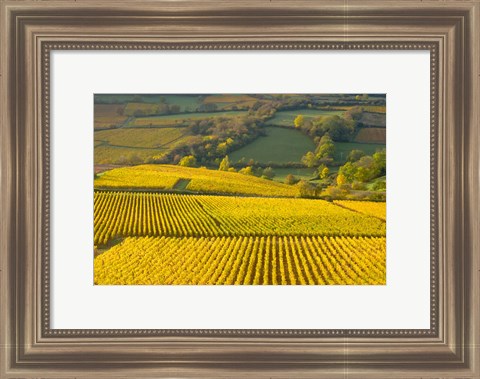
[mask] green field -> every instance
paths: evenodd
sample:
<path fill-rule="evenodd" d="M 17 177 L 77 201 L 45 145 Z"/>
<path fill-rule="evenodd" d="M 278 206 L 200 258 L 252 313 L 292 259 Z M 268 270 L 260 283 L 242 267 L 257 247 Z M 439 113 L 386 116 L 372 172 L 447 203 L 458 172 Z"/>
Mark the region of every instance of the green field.
<path fill-rule="evenodd" d="M 292 174 L 298 179 L 309 180 L 315 175 L 316 170 L 313 168 L 274 168 L 275 177 L 273 179 L 276 181 L 284 183 L 287 175 Z"/>
<path fill-rule="evenodd" d="M 163 102 L 170 105 L 179 105 L 181 112 L 190 112 L 194 111 L 202 104 L 199 95 L 177 95 L 173 94 L 165 95 L 155 95 L 151 94 L 135 95 L 128 94 L 118 95 L 101 94 L 95 96 L 96 101 L 100 101 L 103 104 L 123 104 L 135 102 L 153 104 L 158 104 Z"/>
<path fill-rule="evenodd" d="M 133 155 L 142 161 L 149 157 L 161 155 L 180 145 L 188 144 L 191 139 L 195 137 L 188 134 L 186 128 L 165 128 L 143 129 L 122 128 L 94 132 L 94 136 L 95 140 L 94 157 L 95 164 L 120 163 L 123 158 L 129 158 Z M 130 162 L 134 164 L 140 162 Z"/>
<path fill-rule="evenodd" d="M 203 119 L 213 117 L 231 117 L 245 115 L 248 113 L 245 111 L 222 111 L 220 112 L 200 112 L 194 113 L 176 114 L 159 116 L 141 117 L 136 118 L 132 119 L 128 125 L 130 127 L 140 127 L 159 126 L 181 124 L 188 120 L 192 120 Z"/>
<path fill-rule="evenodd" d="M 297 109 L 299 110 L 277 111 L 275 114 L 275 116 L 267 121 L 267 124 L 272 125 L 289 126 L 294 127 L 294 119 L 299 115 L 303 115 L 305 119 L 309 119 L 324 116 L 338 115 L 341 116 L 345 111 L 334 111 L 311 109 Z"/>
<path fill-rule="evenodd" d="M 275 127 L 266 127 L 265 131 L 267 135 L 263 137 L 259 137 L 249 144 L 235 151 L 229 155 L 231 162 L 235 163 L 244 157 L 246 161 L 252 159 L 260 163 L 265 163 L 273 162 L 277 163 L 300 162 L 302 157 L 306 152 L 315 150 L 315 145 L 311 139 L 299 131 L 290 129 Z"/>
<path fill-rule="evenodd" d="M 367 155 L 372 155 L 377 151 L 385 148 L 387 146 L 383 144 L 367 143 L 343 142 L 335 142 L 335 152 L 334 157 L 335 161 L 340 162 L 345 162 L 348 155 L 352 150 L 359 150 L 363 151 Z"/>

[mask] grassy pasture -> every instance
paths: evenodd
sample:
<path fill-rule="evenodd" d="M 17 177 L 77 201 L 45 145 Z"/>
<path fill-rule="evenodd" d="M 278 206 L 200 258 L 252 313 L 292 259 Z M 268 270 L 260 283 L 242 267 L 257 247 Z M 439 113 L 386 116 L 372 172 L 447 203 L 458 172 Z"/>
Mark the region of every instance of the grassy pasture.
<path fill-rule="evenodd" d="M 145 115 L 155 114 L 159 113 L 159 104 L 157 103 L 150 103 L 130 102 L 132 103 L 127 103 L 124 110 L 124 114 L 130 116 L 134 116 L 137 112 L 141 112 Z"/>
<path fill-rule="evenodd" d="M 335 150 L 334 157 L 335 161 L 343 163 L 345 162 L 348 155 L 352 150 L 359 150 L 363 151 L 367 155 L 372 155 L 377 151 L 385 148 L 386 144 L 367 143 L 345 142 L 335 142 Z"/>
<path fill-rule="evenodd" d="M 169 95 L 164 95 L 163 97 L 165 100 L 166 104 L 173 105 L 178 105 L 181 112 L 193 112 L 199 107 L 201 103 L 199 99 L 199 95 L 195 95 L 191 96 L 187 95 L 181 95 L 171 94 Z"/>
<path fill-rule="evenodd" d="M 219 109 L 227 110 L 231 109 L 235 107 L 243 109 L 249 108 L 259 100 L 249 95 L 240 95 L 224 94 L 222 95 L 211 95 L 206 97 L 203 101 L 206 104 L 217 104 Z"/>
<path fill-rule="evenodd" d="M 186 128 L 163 128 L 143 129 L 122 128 L 95 132 L 95 139 L 94 158 L 95 164 L 103 164 L 120 163 L 122 158 L 127 158 L 134 156 L 142 160 L 155 156 L 161 156 L 167 153 L 172 149 L 183 144 L 187 144 L 196 137 L 186 134 Z"/>
<path fill-rule="evenodd" d="M 248 113 L 244 111 L 225 111 L 221 112 L 202 112 L 194 113 L 176 114 L 159 116 L 143 117 L 139 117 L 134 119 L 130 122 L 128 126 L 134 127 L 139 126 L 162 126 L 169 125 L 182 124 L 189 120 L 203 119 L 213 117 L 232 117 L 245 115 Z"/>
<path fill-rule="evenodd" d="M 95 117 L 108 117 L 123 116 L 124 105 L 120 104 L 94 104 L 94 113 Z"/>
<path fill-rule="evenodd" d="M 108 128 L 117 127 L 123 124 L 127 119 L 127 117 L 123 115 L 124 106 L 117 104 L 94 104 L 94 126 L 95 130 L 108 129 Z"/>
<path fill-rule="evenodd" d="M 386 144 L 386 128 L 361 128 L 357 134 L 355 138 L 355 142 L 365 143 L 375 143 Z"/>
<path fill-rule="evenodd" d="M 303 109 L 297 109 L 299 110 L 277 111 L 274 116 L 274 117 L 268 120 L 266 124 L 272 125 L 289 126 L 294 127 L 294 120 L 299 114 L 303 115 L 305 119 L 310 119 L 322 116 L 340 115 L 339 116 L 343 115 L 344 111 L 332 110 Z"/>
<path fill-rule="evenodd" d="M 313 168 L 275 168 L 274 170 L 275 176 L 273 180 L 284 183 L 287 175 L 291 174 L 295 176 L 296 178 L 306 180 L 310 180 L 315 174 L 315 169 Z"/>
<path fill-rule="evenodd" d="M 133 156 L 137 157 L 142 160 L 155 156 L 160 156 L 168 152 L 168 149 L 164 149 L 142 148 L 122 147 L 106 145 L 99 145 L 94 148 L 94 165 L 103 164 L 113 164 L 120 163 L 126 159 Z"/>
<path fill-rule="evenodd" d="M 95 141 L 105 142 L 110 145 L 141 148 L 165 148 L 174 143 L 178 143 L 181 138 L 186 137 L 185 128 L 172 128 L 150 129 L 139 129 L 123 128 L 114 130 L 100 131 L 95 133 Z"/>
<path fill-rule="evenodd" d="M 127 117 L 125 116 L 117 116 L 99 117 L 95 116 L 94 123 L 94 128 L 96 131 L 99 130 L 109 129 L 119 127 L 123 125 L 127 119 Z"/>
<path fill-rule="evenodd" d="M 231 162 L 235 163 L 242 158 L 248 160 L 252 159 L 260 163 L 266 163 L 273 162 L 277 163 L 300 162 L 301 158 L 306 152 L 315 150 L 315 145 L 311 139 L 297 130 L 274 127 L 265 127 L 266 137 L 259 137 L 249 144 L 235 151 L 229 155 Z"/>

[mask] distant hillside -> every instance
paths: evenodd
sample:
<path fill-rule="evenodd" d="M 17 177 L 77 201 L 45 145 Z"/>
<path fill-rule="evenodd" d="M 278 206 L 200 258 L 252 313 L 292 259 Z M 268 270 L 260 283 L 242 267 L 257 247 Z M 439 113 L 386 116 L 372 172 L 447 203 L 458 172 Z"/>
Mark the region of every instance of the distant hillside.
<path fill-rule="evenodd" d="M 297 187 L 260 178 L 253 176 L 230 172 L 211 170 L 204 168 L 194 168 L 169 165 L 140 165 L 113 169 L 104 173 L 93 182 L 96 189 L 155 189 L 193 192 L 197 193 L 228 194 L 283 197 L 294 197 L 300 194 Z"/>

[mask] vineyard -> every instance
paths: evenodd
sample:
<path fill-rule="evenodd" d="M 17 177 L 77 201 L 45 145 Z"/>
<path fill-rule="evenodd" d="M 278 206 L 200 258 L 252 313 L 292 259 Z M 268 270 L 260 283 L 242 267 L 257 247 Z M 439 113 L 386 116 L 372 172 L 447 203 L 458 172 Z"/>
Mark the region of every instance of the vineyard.
<path fill-rule="evenodd" d="M 343 207 L 368 215 L 376 217 L 386 222 L 386 203 L 384 202 L 355 201 L 341 200 L 337 201 L 334 201 L 334 203 Z"/>
<path fill-rule="evenodd" d="M 156 237 L 129 238 L 95 259 L 94 280 L 96 284 L 218 284 L 237 285 L 241 284 L 270 285 L 315 285 L 320 284 L 339 285 L 386 284 L 386 247 L 385 238 L 329 237 L 267 236 L 265 237 L 222 237 L 194 238 Z"/>
<path fill-rule="evenodd" d="M 138 166 L 117 168 L 106 172 L 94 182 L 95 188 L 109 188 L 113 189 L 130 188 L 143 188 L 172 189 L 179 180 L 189 180 L 186 190 L 204 193 L 235 194 L 265 196 L 282 196 L 293 197 L 299 194 L 298 188 L 284 184 L 238 173 L 187 167 L 168 165 L 140 165 Z"/>
<path fill-rule="evenodd" d="M 279 198 L 258 198 L 254 197 L 242 198 L 237 197 L 130 192 L 108 192 L 96 191 L 94 197 L 94 245 L 105 244 L 115 237 L 142 236 L 201 237 L 236 236 L 285 236 L 289 235 L 308 236 L 370 236 L 380 237 L 385 235 L 385 223 L 377 218 L 349 210 L 322 200 Z"/>

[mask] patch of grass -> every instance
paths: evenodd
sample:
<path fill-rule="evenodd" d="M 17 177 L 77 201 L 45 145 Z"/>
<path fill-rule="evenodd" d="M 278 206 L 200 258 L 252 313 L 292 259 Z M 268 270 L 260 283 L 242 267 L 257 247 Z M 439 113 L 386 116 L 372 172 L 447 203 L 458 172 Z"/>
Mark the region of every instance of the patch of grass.
<path fill-rule="evenodd" d="M 163 97 L 168 105 L 178 105 L 181 112 L 192 112 L 196 111 L 201 104 L 200 97 L 199 95 L 181 95 L 172 94 L 168 95 L 164 95 Z"/>
<path fill-rule="evenodd" d="M 106 145 L 101 145 L 94 148 L 94 165 L 109 164 L 128 164 L 131 162 L 135 162 L 139 163 L 144 162 L 148 158 L 161 156 L 167 153 L 169 149 L 155 149 L 143 148 L 121 147 Z"/>
<path fill-rule="evenodd" d="M 203 119 L 213 117 L 233 117 L 237 116 L 246 115 L 247 112 L 243 111 L 223 111 L 221 112 L 204 112 L 192 113 L 176 114 L 160 116 L 143 117 L 139 117 L 134 119 L 130 122 L 128 126 L 134 127 L 151 126 L 158 126 L 173 125 L 182 124 L 189 120 Z"/>
<path fill-rule="evenodd" d="M 137 163 L 143 163 L 147 158 L 156 157 L 160 157 L 166 154 L 176 147 L 191 143 L 196 137 L 188 134 L 185 128 L 162 128 L 142 129 L 122 128 L 95 132 L 94 160 L 95 164 L 109 164 L 116 163 L 120 164 Z"/>
<path fill-rule="evenodd" d="M 102 142 L 104 141 L 110 145 L 123 146 L 121 147 L 154 148 L 165 148 L 174 143 L 178 143 L 180 139 L 187 136 L 186 130 L 183 128 L 171 128 L 149 129 L 139 129 L 124 128 L 118 129 L 95 132 L 95 142 Z"/>
<path fill-rule="evenodd" d="M 345 111 L 339 110 L 328 110 L 306 109 L 299 109 L 297 110 L 277 111 L 274 116 L 274 117 L 268 120 L 266 124 L 272 125 L 287 126 L 294 127 L 294 120 L 299 114 L 303 115 L 305 119 L 309 119 L 316 118 L 322 116 L 326 116 L 337 115 L 342 116 Z"/>
<path fill-rule="evenodd" d="M 124 114 L 130 116 L 134 116 L 139 112 L 144 115 L 155 114 L 159 113 L 159 104 L 153 103 L 143 103 L 137 102 L 133 103 L 128 103 L 127 104 L 124 109 Z"/>
<path fill-rule="evenodd" d="M 344 142 L 335 142 L 335 149 L 334 160 L 341 163 L 345 162 L 349 153 L 353 150 L 359 150 L 363 151 L 367 155 L 372 155 L 377 151 L 382 149 L 386 147 L 386 144 L 368 143 Z"/>
<path fill-rule="evenodd" d="M 311 139 L 297 130 L 274 127 L 265 127 L 265 131 L 267 135 L 264 137 L 259 137 L 249 144 L 235 151 L 229 155 L 231 162 L 235 163 L 244 157 L 247 161 L 252 159 L 260 163 L 268 163 L 270 162 L 277 163 L 300 162 L 302 157 L 306 152 L 315 150 L 315 145 Z"/>
<path fill-rule="evenodd" d="M 273 180 L 284 183 L 287 175 L 291 174 L 298 179 L 309 180 L 314 176 L 316 172 L 315 168 L 275 168 L 274 170 L 275 176 Z"/>

